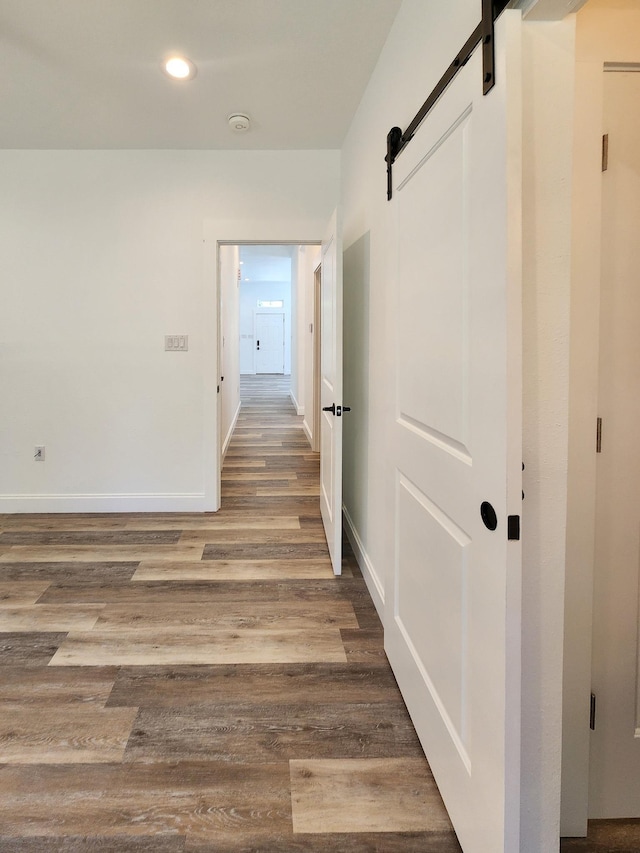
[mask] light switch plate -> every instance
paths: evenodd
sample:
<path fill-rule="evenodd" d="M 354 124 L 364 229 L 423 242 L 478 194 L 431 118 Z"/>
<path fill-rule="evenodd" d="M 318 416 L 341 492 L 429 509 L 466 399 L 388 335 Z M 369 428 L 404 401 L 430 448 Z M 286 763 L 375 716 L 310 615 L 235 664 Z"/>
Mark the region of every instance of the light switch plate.
<path fill-rule="evenodd" d="M 165 351 L 188 351 L 188 335 L 165 335 Z"/>

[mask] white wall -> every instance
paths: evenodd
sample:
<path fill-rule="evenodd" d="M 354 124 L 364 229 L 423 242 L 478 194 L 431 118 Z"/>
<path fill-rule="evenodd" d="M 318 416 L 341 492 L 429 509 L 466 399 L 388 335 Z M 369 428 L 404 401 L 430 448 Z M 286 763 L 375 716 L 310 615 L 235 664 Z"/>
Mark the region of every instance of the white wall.
<path fill-rule="evenodd" d="M 524 700 L 522 758 L 522 852 L 545 853 L 557 849 L 559 825 L 562 604 L 566 470 L 570 210 L 572 23 L 556 25 L 532 24 L 528 26 L 553 27 L 530 37 L 525 52 L 525 77 L 529 95 L 527 127 L 537 129 L 524 151 L 526 173 L 524 211 L 529 236 L 524 245 L 525 329 L 524 393 L 525 397 L 528 495 L 524 510 L 523 573 L 525 580 L 523 610 L 523 666 Z M 479 21 L 480 5 L 473 0 L 452 0 L 444 16 L 440 5 L 414 0 L 404 1 L 345 141 L 342 159 L 345 262 L 345 335 L 355 335 L 345 348 L 345 386 L 357 395 L 360 410 L 344 428 L 347 447 L 353 427 L 368 430 L 366 446 L 354 444 L 355 452 L 345 462 L 344 503 L 353 528 L 349 531 L 374 600 L 382 611 L 394 547 L 389 520 L 394 490 L 393 473 L 386 454 L 394 416 L 395 387 L 393 297 L 389 287 L 395 251 L 387 201 L 384 157 L 387 131 L 394 125 L 406 127 L 432 88 Z M 369 316 L 357 315 L 363 299 Z M 560 94 L 555 91 L 554 75 L 558 75 Z"/>
<path fill-rule="evenodd" d="M 300 257 L 301 247 L 292 247 L 291 266 L 291 308 L 292 314 L 291 337 L 291 359 L 290 396 L 298 415 L 304 415 L 304 359 L 305 355 L 303 343 L 304 339 L 301 335 L 301 324 L 304 320 L 304 295 L 301 290 Z"/>
<path fill-rule="evenodd" d="M 569 835 L 585 835 L 587 822 L 589 753 L 589 698 L 591 686 L 591 656 L 594 550 L 595 486 L 595 454 L 594 449 L 598 386 L 601 217 L 601 139 L 603 131 L 603 62 L 640 62 L 640 6 L 636 0 L 591 0 L 577 15 L 576 54 L 575 136 L 573 183 L 573 260 L 571 306 L 571 373 L 567 539 L 566 613 L 564 659 L 562 818 L 562 833 Z"/>
<path fill-rule="evenodd" d="M 215 264 L 217 239 L 258 233 L 269 241 L 280 225 L 291 240 L 320 239 L 338 196 L 339 152 L 103 151 L 4 151 L 0 153 L 0 279 L 2 291 L 0 318 L 0 397 L 4 413 L 0 423 L 0 511 L 199 510 L 214 506 L 217 441 L 215 389 L 216 329 Z M 189 334 L 188 353 L 164 353 L 164 334 Z M 46 463 L 32 461 L 35 444 L 46 444 Z"/>
<path fill-rule="evenodd" d="M 221 453 L 224 457 L 235 426 L 240 407 L 239 332 L 239 294 L 240 284 L 238 280 L 239 258 L 239 246 L 220 246 L 220 297 L 221 305 L 220 328 L 221 332 L 220 351 L 220 427 Z"/>
<path fill-rule="evenodd" d="M 369 366 L 372 354 L 370 341 L 371 271 L 370 265 L 371 235 L 368 231 L 345 250 L 343 272 L 343 355 L 344 367 L 343 400 L 352 410 L 343 420 L 343 498 L 345 522 L 360 563 L 365 565 L 371 580 L 369 585 L 378 609 L 382 614 L 382 582 L 378 578 L 374 565 L 369 563 L 365 544 L 370 538 L 370 492 L 369 488 L 370 416 L 371 387 L 375 384 L 370 377 Z"/>
<path fill-rule="evenodd" d="M 303 416 L 303 425 L 309 439 L 312 443 L 313 422 L 313 334 L 310 326 L 314 323 L 313 295 L 314 291 L 314 271 L 320 262 L 320 246 L 298 246 L 292 258 L 292 308 L 293 312 L 292 335 L 292 348 L 291 395 L 298 414 Z"/>
<path fill-rule="evenodd" d="M 291 353 L 292 309 L 291 280 L 287 281 L 241 281 L 240 288 L 240 370 L 241 374 L 255 374 L 255 353 L 256 349 L 255 330 L 255 315 L 257 311 L 284 314 L 284 335 L 285 339 L 284 356 L 284 374 L 291 374 Z M 282 309 L 258 309 L 258 300 L 282 300 L 284 304 Z"/>
<path fill-rule="evenodd" d="M 320 437 L 315 435 L 316 420 L 315 415 L 315 373 L 317 369 L 319 383 L 319 365 L 316 365 L 316 342 L 320 327 L 320 317 L 316 316 L 315 293 L 315 272 L 321 262 L 321 246 L 311 247 L 305 247 L 304 260 L 301 264 L 304 280 L 304 315 L 300 335 L 305 353 L 304 360 L 304 386 L 303 390 L 304 408 L 303 428 L 312 447 L 318 450 Z"/>

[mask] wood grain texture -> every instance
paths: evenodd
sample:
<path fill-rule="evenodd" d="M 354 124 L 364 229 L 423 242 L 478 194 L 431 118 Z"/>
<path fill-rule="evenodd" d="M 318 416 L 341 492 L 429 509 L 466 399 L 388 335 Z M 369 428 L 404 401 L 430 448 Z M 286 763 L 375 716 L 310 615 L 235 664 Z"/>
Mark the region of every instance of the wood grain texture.
<path fill-rule="evenodd" d="M 103 605 L 58 605 L 34 604 L 28 605 L 0 606 L 0 633 L 7 632 L 49 631 L 60 632 L 66 632 L 74 630 L 89 630 L 94 626 L 103 608 Z"/>
<path fill-rule="evenodd" d="M 72 562 L 58 561 L 52 562 L 47 560 L 35 562 L 16 561 L 12 563 L 0 562 L 0 581 L 11 584 L 15 582 L 36 581 L 50 583 L 63 581 L 68 583 L 76 581 L 80 583 L 93 582 L 102 582 L 114 583 L 130 580 L 140 561 L 130 562 L 114 562 L 110 561 L 102 562 L 88 562 L 76 561 Z"/>
<path fill-rule="evenodd" d="M 451 826 L 441 823 L 428 768 L 383 650 L 383 631 L 352 552 L 346 546 L 342 578 L 333 577 L 318 506 L 318 455 L 311 452 L 289 400 L 285 378 L 252 378 L 243 390 L 243 409 L 226 457 L 222 508 L 215 514 L 166 513 L 0 516 L 0 727 L 0 850 L 4 853 L 294 853 L 461 853 Z M 307 776 L 294 773 L 297 761 L 315 773 L 316 787 L 332 813 L 329 790 L 342 791 L 343 813 L 351 816 L 345 831 L 335 816 L 318 826 L 318 803 Z M 293 826 L 292 782 L 299 822 Z M 371 760 L 391 769 L 382 784 L 380 767 Z"/>
<path fill-rule="evenodd" d="M 5 581 L 0 581 L 0 605 L 4 606 L 9 605 L 28 605 L 35 604 L 38 599 L 43 593 L 49 585 L 49 581 L 15 581 L 11 582 Z"/>
<path fill-rule="evenodd" d="M 407 711 L 400 702 L 321 704 L 311 707 L 307 703 L 275 704 L 262 704 L 254 702 L 234 705 L 226 703 L 200 711 L 173 708 L 141 710 L 127 746 L 125 761 L 143 762 L 176 760 L 181 757 L 191 760 L 265 763 L 300 758 L 312 755 L 318 758 L 331 757 L 338 754 L 345 758 L 396 756 L 419 757 L 421 767 L 427 767 Z M 403 826 L 398 829 L 422 829 L 427 827 Z"/>
<path fill-rule="evenodd" d="M 192 602 L 185 605 L 174 603 L 156 604 L 153 608 L 142 613 L 136 604 L 99 606 L 95 622 L 95 632 L 102 634 L 116 633 L 120 636 L 130 631 L 139 636 L 143 634 L 182 633 L 190 635 L 223 631 L 300 631 L 322 627 L 357 628 L 358 624 L 351 602 L 343 600 L 335 603 L 330 612 L 318 602 L 279 602 L 277 609 L 269 602 L 254 601 L 249 609 L 245 603 Z"/>
<path fill-rule="evenodd" d="M 278 583 L 256 581 L 249 584 L 238 580 L 204 582 L 184 581 L 139 581 L 135 583 L 69 583 L 61 582 L 51 584 L 39 600 L 39 603 L 141 603 L 148 608 L 160 603 L 170 603 L 181 604 L 206 600 L 227 601 L 279 600 L 281 593 Z"/>
<path fill-rule="evenodd" d="M 0 764 L 61 764 L 80 763 L 84 764 L 115 762 L 121 761 L 138 709 L 124 708 L 103 709 L 88 707 L 69 706 L 60 714 L 53 714 L 51 707 L 23 708 L 18 715 L 13 708 L 7 709 L 0 708 Z"/>
<path fill-rule="evenodd" d="M 95 836 L 41 837 L 18 839 L 0 835 L 0 849 L 5 853 L 342 853 L 346 851 L 350 853 L 460 853 L 460 847 L 450 833 L 425 832 L 417 833 L 306 834 L 302 835 L 266 833 L 255 833 L 243 833 L 237 838 L 221 838 L 219 834 L 212 838 L 203 839 L 178 835 L 133 836 L 129 835 Z M 626 850 L 622 853 L 637 853 Z M 598 853 L 607 853 L 601 849 Z"/>
<path fill-rule="evenodd" d="M 171 529 L 159 531 L 124 530 L 60 531 L 15 531 L 0 533 L 0 547 L 7 545 L 53 545 L 76 546 L 98 546 L 114 544 L 120 548 L 127 545 L 167 545 L 177 543 L 181 530 Z"/>
<path fill-rule="evenodd" d="M 27 633 L 19 632 L 0 633 L 0 667 L 17 665 L 42 667 L 47 665 L 61 643 L 66 638 L 66 633 L 58 632 Z"/>
<path fill-rule="evenodd" d="M 52 713 L 65 713 L 65 708 L 70 705 L 104 707 L 109 699 L 118 672 L 117 668 L 79 667 L 60 668 L 5 666 L 0 674 L 0 711 L 12 710 L 18 713 L 22 710 L 37 707 L 48 707 Z"/>
<path fill-rule="evenodd" d="M 414 833 L 377 833 L 373 832 L 351 833 L 331 833 L 276 835 L 272 834 L 267 837 L 255 835 L 249 836 L 245 839 L 235 839 L 230 842 L 219 840 L 213 843 L 190 838 L 186 842 L 185 853 L 461 853 L 461 849 L 454 834 L 449 830 L 443 832 L 433 831 Z"/>
<path fill-rule="evenodd" d="M 386 662 L 386 656 L 384 652 L 384 636 L 381 630 L 359 629 L 355 630 L 341 629 L 341 635 L 348 661 L 352 663 L 382 662 Z"/>
<path fill-rule="evenodd" d="M 227 580 L 282 580 L 288 578 L 304 579 L 309 578 L 328 578 L 332 573 L 331 565 L 328 558 L 299 560 L 293 559 L 283 560 L 210 560 L 198 562 L 165 562 L 141 561 L 132 579 L 134 581 L 153 580 L 157 581 L 180 580 L 218 581 Z M 343 571 L 343 575 L 352 575 L 352 569 L 348 565 Z"/>
<path fill-rule="evenodd" d="M 59 837 L 45 836 L 22 838 L 14 838 L 0 834 L 0 849 L 5 853 L 185 853 L 186 836 L 182 835 L 157 834 L 150 836 L 114 835 L 96 836 L 69 836 Z"/>
<path fill-rule="evenodd" d="M 608 820 L 589 820 L 588 825 L 588 838 L 569 838 L 561 839 L 560 853 L 637 853 L 640 849 L 640 819 L 612 819 Z"/>
<path fill-rule="evenodd" d="M 315 559 L 328 556 L 327 542 L 303 543 L 285 542 L 273 544 L 263 544 L 250 542 L 240 543 L 233 543 L 209 544 L 205 545 L 202 555 L 202 560 L 259 559 L 273 559 L 282 560 L 293 559 L 297 560 L 310 558 Z"/>
<path fill-rule="evenodd" d="M 393 702 L 402 704 L 395 680 L 388 664 L 376 661 L 375 665 L 344 663 L 278 664 L 164 667 L 156 666 L 152 668 L 120 667 L 108 700 L 109 706 L 133 706 L 143 708 L 181 708 L 193 710 L 206 709 L 226 703 L 250 705 L 257 702 L 262 707 L 269 704 L 296 704 L 302 699 L 311 707 L 321 703 L 360 703 Z"/>
<path fill-rule="evenodd" d="M 287 494 L 298 496 L 320 496 L 320 488 L 319 484 L 315 482 L 311 483 L 307 483 L 302 481 L 297 481 L 291 484 L 287 490 Z M 282 493 L 272 485 L 261 484 L 256 490 L 256 496 L 261 497 L 271 497 L 278 496 Z"/>
<path fill-rule="evenodd" d="M 153 632 L 139 632 L 134 629 L 118 632 L 101 631 L 97 629 L 85 633 L 76 632 L 68 634 L 49 662 L 49 666 L 139 666 L 278 662 L 287 663 L 314 661 L 341 662 L 347 660 L 338 628 L 297 630 L 251 630 L 183 631 L 170 633 L 163 630 Z"/>
<path fill-rule="evenodd" d="M 204 516 L 193 516 L 179 519 L 179 523 L 170 519 L 156 518 L 145 520 L 137 520 L 130 524 L 135 524 L 138 529 L 153 530 L 174 529 L 176 522 L 182 531 L 211 531 L 216 533 L 223 531 L 286 530 L 299 530 L 301 526 L 300 521 L 297 516 L 253 516 L 245 513 L 230 517 L 229 513 L 219 513 L 218 517 Z"/>
<path fill-rule="evenodd" d="M 202 555 L 202 545 L 183 546 L 170 544 L 150 546 L 138 545 L 113 545 L 21 545 L 9 546 L 0 557 L 1 563 L 52 561 L 72 562 L 87 562 L 134 561 L 138 562 L 142 559 L 199 560 Z"/>
<path fill-rule="evenodd" d="M 242 482 L 247 481 L 256 482 L 260 482 L 268 480 L 273 481 L 281 480 L 285 481 L 284 485 L 288 485 L 288 480 L 295 480 L 297 476 L 295 471 L 289 471 L 285 472 L 274 470 L 275 471 L 262 472 L 240 473 L 234 470 L 230 470 L 223 474 L 221 478 L 224 483 L 229 482 Z M 0 536 L 0 544 L 2 540 Z"/>
<path fill-rule="evenodd" d="M 422 759 L 361 759 L 293 760 L 290 764 L 294 832 L 394 832 L 427 830 L 452 831 L 451 823 L 426 761 Z"/>
<path fill-rule="evenodd" d="M 10 836 L 102 836 L 106 835 L 149 836 L 170 834 L 184 835 L 214 844 L 257 832 L 279 835 L 290 831 L 291 815 L 288 764 L 271 765 L 179 762 L 171 764 L 117 764 L 41 765 L 36 773 L 32 766 L 5 766 L 0 773 L 0 797 L 3 807 L 3 834 Z"/>
<path fill-rule="evenodd" d="M 298 526 L 298 529 L 223 529 L 210 531 L 198 530 L 184 530 L 180 538 L 180 544 L 225 545 L 249 544 L 256 545 L 286 544 L 291 546 L 299 544 L 322 544 L 326 547 L 326 538 L 322 529 Z"/>

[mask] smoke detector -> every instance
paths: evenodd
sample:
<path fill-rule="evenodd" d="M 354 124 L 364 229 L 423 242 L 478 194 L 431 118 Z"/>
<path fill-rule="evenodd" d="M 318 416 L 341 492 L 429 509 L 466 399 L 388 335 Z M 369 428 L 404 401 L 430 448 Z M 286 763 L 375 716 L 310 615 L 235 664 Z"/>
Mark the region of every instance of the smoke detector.
<path fill-rule="evenodd" d="M 228 123 L 230 127 L 234 132 L 241 133 L 248 131 L 250 128 L 250 119 L 246 114 L 231 114 L 228 119 Z"/>

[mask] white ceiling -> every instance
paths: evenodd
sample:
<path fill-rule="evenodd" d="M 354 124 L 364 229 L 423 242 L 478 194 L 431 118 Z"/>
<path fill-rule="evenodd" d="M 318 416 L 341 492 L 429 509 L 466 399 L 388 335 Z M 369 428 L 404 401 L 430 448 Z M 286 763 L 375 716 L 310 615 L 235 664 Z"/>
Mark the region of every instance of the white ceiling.
<path fill-rule="evenodd" d="M 298 149 L 339 148 L 402 0 L 0 0 L 0 148 L 85 148 Z M 194 60 L 199 72 L 189 83 L 171 80 L 159 70 L 162 58 L 176 51 Z M 252 129 L 244 135 L 233 134 L 226 119 L 233 112 L 245 112 L 252 118 Z"/>

